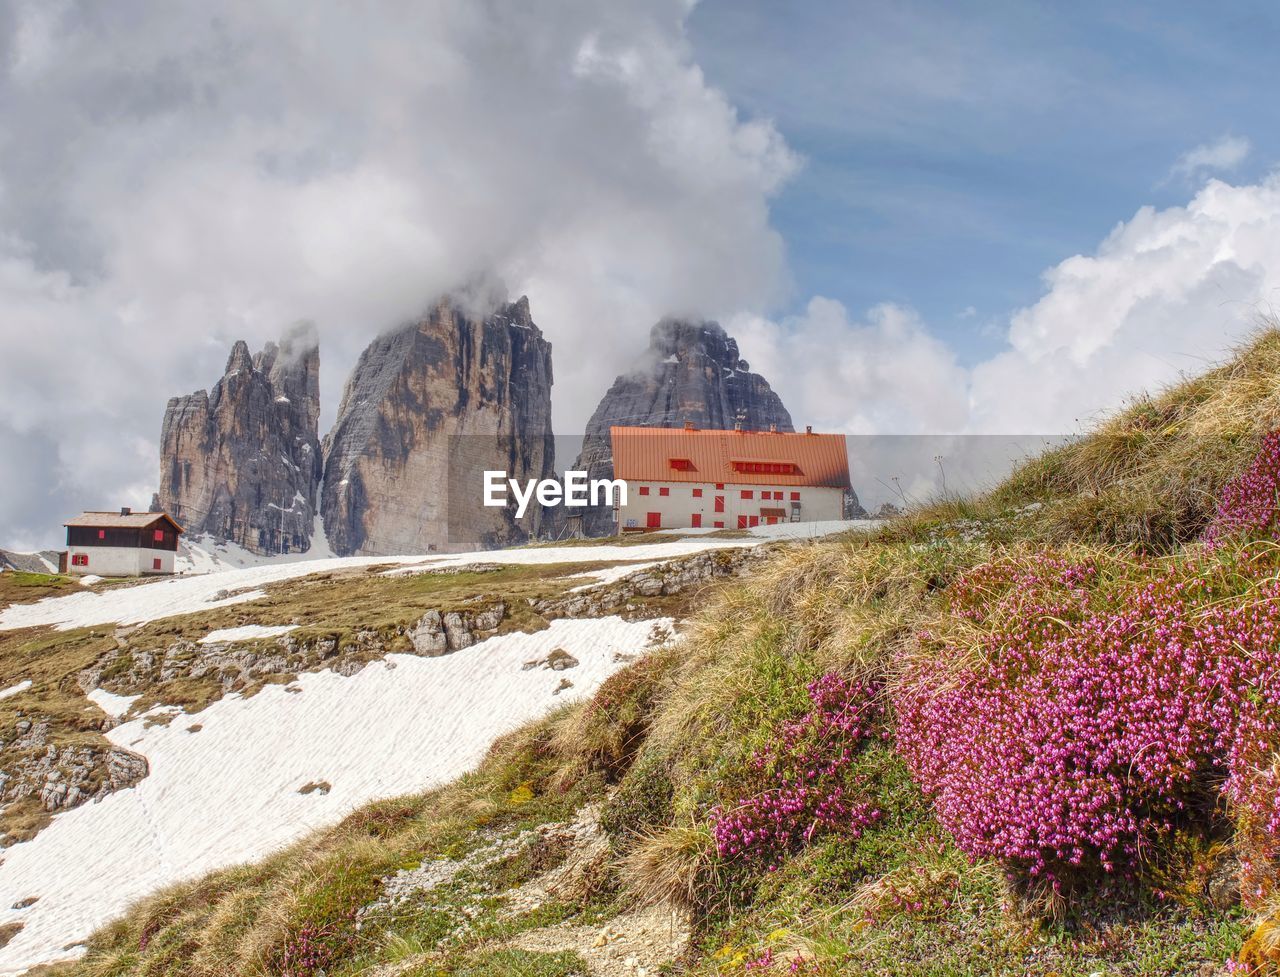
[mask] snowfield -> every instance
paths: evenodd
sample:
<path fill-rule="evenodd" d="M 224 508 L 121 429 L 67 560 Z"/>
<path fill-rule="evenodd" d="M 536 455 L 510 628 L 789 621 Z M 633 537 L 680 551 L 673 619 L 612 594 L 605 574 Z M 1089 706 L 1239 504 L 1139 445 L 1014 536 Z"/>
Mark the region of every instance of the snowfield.
<path fill-rule="evenodd" d="M 0 974 L 13 975 L 35 965 L 77 955 L 63 948 L 81 941 L 133 902 L 167 884 L 267 854 L 339 819 L 369 801 L 418 791 L 450 781 L 478 764 L 494 739 L 569 699 L 588 695 L 624 663 L 619 657 L 643 651 L 655 626 L 673 627 L 670 618 L 632 623 L 612 618 L 555 621 L 543 632 L 495 636 L 468 649 L 437 659 L 394 654 L 346 679 L 331 671 L 301 674 L 290 686 L 271 685 L 247 699 L 232 694 L 194 715 L 177 714 L 168 725 L 146 726 L 143 717 L 114 728 L 108 735 L 112 742 L 148 757 L 151 773 L 137 785 L 57 816 L 34 840 L 4 850 L 0 879 L 0 923 L 23 922 L 25 927 L 0 952 Z M 561 672 L 521 665 L 561 647 L 580 660 L 577 667 Z M 32 896 L 40 900 L 23 911 L 6 908 Z M 574 687 L 557 697 L 554 692 L 563 677 Z"/>
<path fill-rule="evenodd" d="M 14 685 L 0 691 L 0 700 L 11 697 L 29 689 L 32 685 L 31 679 L 25 679 Z"/>
<path fill-rule="evenodd" d="M 5 608 L 0 613 L 0 631 L 51 624 L 61 630 L 107 624 L 139 624 L 174 616 L 250 602 L 266 595 L 261 587 L 318 573 L 373 566 L 398 565 L 398 572 L 423 572 L 478 563 L 507 565 L 566 564 L 590 562 L 671 560 L 709 550 L 759 545 L 756 539 L 698 540 L 691 539 L 650 545 L 538 547 L 441 555 L 331 558 L 272 564 L 198 575 L 175 577 L 99 592 L 88 591 Z"/>

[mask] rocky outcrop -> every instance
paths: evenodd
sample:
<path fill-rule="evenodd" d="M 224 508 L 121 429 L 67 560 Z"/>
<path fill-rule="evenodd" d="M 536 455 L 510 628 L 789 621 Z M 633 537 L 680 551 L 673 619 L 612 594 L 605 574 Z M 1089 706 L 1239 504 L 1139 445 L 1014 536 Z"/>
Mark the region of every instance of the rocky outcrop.
<path fill-rule="evenodd" d="M 750 372 L 749 364 L 740 358 L 737 344 L 718 323 L 663 319 L 651 329 L 649 346 L 634 369 L 617 377 L 587 423 L 582 450 L 573 469 L 589 471 L 589 478 L 612 478 L 613 472 L 609 430 L 612 425 L 678 427 L 688 422 L 699 428 L 793 431 L 792 420 L 781 400 L 761 374 Z M 583 529 L 587 535 L 605 535 L 613 532 L 612 515 L 607 507 L 594 507 L 584 510 Z"/>
<path fill-rule="evenodd" d="M 501 470 L 518 479 L 547 478 L 554 474 L 554 448 L 550 415 L 551 347 L 531 318 L 527 298 L 484 313 L 445 298 L 420 321 L 378 338 L 363 353 L 346 386 L 335 427 L 326 439 L 322 515 L 329 544 L 338 554 L 390 554 L 487 548 L 520 542 L 538 531 L 542 515 L 532 507 L 520 521 L 511 509 L 483 507 L 483 470 Z"/>
<path fill-rule="evenodd" d="M 646 600 L 686 594 L 713 580 L 744 575 L 755 564 L 769 558 L 770 549 L 764 546 L 718 549 L 635 571 L 611 583 L 548 598 L 530 600 L 532 608 L 545 619 L 601 617 L 615 613 L 629 619 L 654 615 L 657 606 L 646 606 Z"/>
<path fill-rule="evenodd" d="M 223 376 L 211 390 L 169 400 L 163 424 L 160 490 L 156 502 L 191 534 L 206 533 L 262 554 L 309 550 L 316 515 L 316 492 L 320 479 L 322 460 L 318 436 L 319 402 L 319 362 L 317 338 L 313 326 L 300 325 L 253 357 L 244 341 L 235 342 Z"/>
<path fill-rule="evenodd" d="M 163 644 L 133 645 L 128 634 L 117 631 L 117 648 L 80 673 L 77 680 L 85 692 L 99 687 L 118 695 L 138 695 L 173 681 L 215 681 L 223 693 L 251 691 L 270 679 L 328 668 L 350 677 L 371 661 L 396 653 L 436 657 L 466 648 L 494 635 L 508 613 L 505 600 L 482 595 L 469 600 L 466 607 L 427 610 L 414 624 L 364 628 L 350 633 L 293 633 L 268 639 L 200 643 L 182 638 Z"/>
<path fill-rule="evenodd" d="M 72 746 L 60 747 L 49 741 L 49 721 L 19 717 L 7 741 L 0 742 L 0 800 L 7 804 L 29 797 L 34 797 L 45 811 L 52 812 L 71 809 L 85 802 L 134 785 L 149 773 L 147 759 L 120 747 Z"/>

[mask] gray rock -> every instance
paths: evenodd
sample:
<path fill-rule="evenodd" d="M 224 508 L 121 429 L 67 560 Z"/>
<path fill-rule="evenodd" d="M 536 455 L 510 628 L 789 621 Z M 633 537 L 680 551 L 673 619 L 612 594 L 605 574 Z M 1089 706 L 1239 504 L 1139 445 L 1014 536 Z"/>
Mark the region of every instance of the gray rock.
<path fill-rule="evenodd" d="M 424 614 L 410 632 L 408 636 L 417 654 L 429 657 L 442 655 L 449 649 L 440 612 L 435 609 Z"/>
<path fill-rule="evenodd" d="M 549 668 L 554 671 L 561 671 L 577 667 L 580 661 L 563 649 L 557 648 L 550 653 L 546 659 L 546 663 Z"/>
<path fill-rule="evenodd" d="M 308 550 L 316 512 L 316 493 L 323 468 L 319 435 L 319 354 L 315 327 L 301 324 L 288 332 L 279 344 L 270 343 L 254 357 L 242 340 L 234 345 L 223 376 L 209 393 L 202 391 L 169 400 L 162 429 L 161 482 L 156 504 L 192 533 L 206 533 L 261 553 Z"/>
<path fill-rule="evenodd" d="M 467 648 L 474 644 L 475 640 L 467 620 L 461 612 L 448 612 L 443 615 L 443 623 L 449 650 L 455 651 Z"/>
<path fill-rule="evenodd" d="M 481 474 L 484 469 L 503 470 L 518 479 L 549 478 L 555 471 L 550 407 L 551 347 L 531 318 L 527 298 L 509 304 L 494 295 L 470 295 L 442 299 L 422 320 L 381 336 L 366 348 L 346 385 L 336 424 L 326 439 L 322 512 L 328 541 L 337 554 L 379 554 L 477 549 L 517 543 L 538 532 L 541 512 L 533 506 L 522 522 L 516 522 L 513 509 L 482 506 Z"/>
<path fill-rule="evenodd" d="M 497 629 L 500 625 L 506 613 L 506 605 L 501 601 L 489 607 L 474 614 L 474 626 L 477 630 L 490 631 Z"/>

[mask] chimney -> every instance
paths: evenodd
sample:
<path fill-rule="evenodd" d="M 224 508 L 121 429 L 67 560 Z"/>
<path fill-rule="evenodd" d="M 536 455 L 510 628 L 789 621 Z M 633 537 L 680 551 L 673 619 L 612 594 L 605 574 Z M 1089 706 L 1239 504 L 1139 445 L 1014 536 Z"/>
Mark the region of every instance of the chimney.
<path fill-rule="evenodd" d="M 693 431 L 697 429 L 692 421 L 686 420 L 683 426 L 685 431 Z"/>
<path fill-rule="evenodd" d="M 743 429 L 741 420 L 736 420 L 734 428 L 735 432 L 741 432 Z"/>
<path fill-rule="evenodd" d="M 808 435 L 813 435 L 813 430 L 811 425 L 806 425 L 805 433 Z"/>
<path fill-rule="evenodd" d="M 770 425 L 770 433 L 777 434 L 777 427 L 776 423 Z"/>
<path fill-rule="evenodd" d="M 120 516 L 127 516 L 132 514 L 131 508 L 127 507 L 121 507 L 120 512 Z"/>

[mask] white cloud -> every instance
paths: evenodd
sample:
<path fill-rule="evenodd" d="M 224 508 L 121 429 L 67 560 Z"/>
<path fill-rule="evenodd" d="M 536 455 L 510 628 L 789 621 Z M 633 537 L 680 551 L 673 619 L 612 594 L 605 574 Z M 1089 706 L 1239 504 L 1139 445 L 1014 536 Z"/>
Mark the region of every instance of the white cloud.
<path fill-rule="evenodd" d="M 28 467 L 7 466 L 0 488 L 0 543 L 49 539 L 61 515 L 79 505 L 145 504 L 156 481 L 158 432 L 166 399 L 215 381 L 235 337 L 258 345 L 300 318 L 316 321 L 322 336 L 322 381 L 328 418 L 360 349 L 374 334 L 416 313 L 433 296 L 483 271 L 530 295 L 535 317 L 556 346 L 555 422 L 561 430 L 580 428 L 608 381 L 661 314 L 768 303 L 787 285 L 782 242 L 768 222 L 768 198 L 800 163 L 768 121 L 745 119 L 701 76 L 683 32 L 688 0 L 572 0 L 554 5 L 432 0 L 313 7 L 302 17 L 287 0 L 236 0 L 216 6 L 143 0 L 100 4 L 30 0 L 0 8 L 0 440 L 22 446 Z"/>
<path fill-rule="evenodd" d="M 1192 178 L 1209 171 L 1229 172 L 1238 167 L 1251 152 L 1252 146 L 1247 138 L 1231 136 L 1224 136 L 1213 142 L 1199 145 L 1180 156 L 1173 166 L 1170 175 Z"/>
<path fill-rule="evenodd" d="M 1112 231 L 1092 254 L 1070 257 L 1044 273 L 1045 293 L 1036 304 L 1016 311 L 1004 322 L 1004 349 L 984 361 L 966 366 L 910 309 L 880 305 L 859 321 L 833 300 L 815 297 L 802 315 L 777 321 L 743 315 L 732 321 L 746 357 L 770 379 L 798 424 L 856 434 L 1053 436 L 1079 432 L 1134 393 L 1159 388 L 1220 359 L 1255 328 L 1280 291 L 1280 174 L 1256 184 L 1234 186 L 1212 179 L 1185 205 L 1161 210 L 1145 207 Z M 918 475 L 942 449 L 933 444 L 902 470 Z"/>

